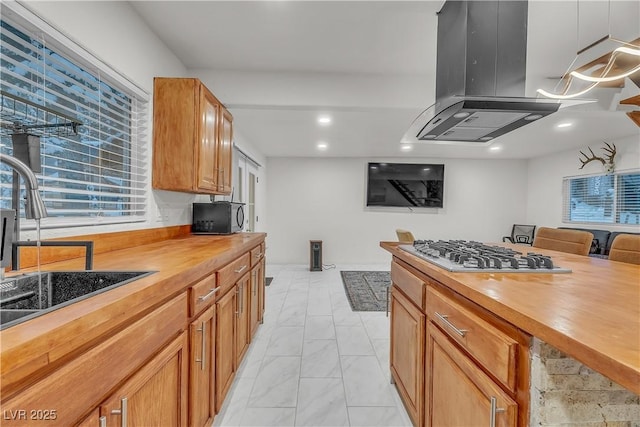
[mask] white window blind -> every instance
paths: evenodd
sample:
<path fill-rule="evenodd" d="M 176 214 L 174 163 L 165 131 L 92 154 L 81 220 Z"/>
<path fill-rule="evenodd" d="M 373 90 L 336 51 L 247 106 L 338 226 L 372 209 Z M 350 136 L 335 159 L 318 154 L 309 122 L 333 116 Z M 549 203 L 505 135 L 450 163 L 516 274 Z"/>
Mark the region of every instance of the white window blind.
<path fill-rule="evenodd" d="M 146 126 L 148 99 L 109 77 L 109 70 L 99 69 L 44 33 L 25 30 L 15 23 L 2 21 L 0 31 L 0 48 L 2 101 L 0 115 L 3 125 L 0 129 L 0 153 L 12 155 L 16 129 L 6 124 L 55 125 L 61 123 L 61 117 L 82 123 L 75 133 L 71 127 L 30 128 L 26 131 L 40 137 L 42 171 L 38 176 L 43 199 L 54 225 L 57 219 L 72 218 L 77 225 L 114 222 L 142 221 L 145 216 L 147 179 Z M 10 207 L 12 171 L 4 165 L 0 165 L 1 207 Z"/>
<path fill-rule="evenodd" d="M 640 224 L 640 171 L 625 171 L 612 174 L 577 177 L 568 177 L 564 179 L 563 200 L 563 221 L 571 223 L 620 224 Z"/>

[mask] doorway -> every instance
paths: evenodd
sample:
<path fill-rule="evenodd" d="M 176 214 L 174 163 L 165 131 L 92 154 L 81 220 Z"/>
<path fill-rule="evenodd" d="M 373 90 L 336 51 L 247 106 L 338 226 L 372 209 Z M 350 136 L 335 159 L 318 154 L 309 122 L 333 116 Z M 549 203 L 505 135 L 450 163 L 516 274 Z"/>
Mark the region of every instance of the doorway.
<path fill-rule="evenodd" d="M 256 202 L 259 179 L 258 174 L 258 169 L 260 165 L 241 151 L 236 147 L 234 147 L 237 161 L 237 178 L 238 200 L 245 204 L 245 218 L 244 231 L 249 232 L 255 232 L 259 218 L 256 206 Z"/>

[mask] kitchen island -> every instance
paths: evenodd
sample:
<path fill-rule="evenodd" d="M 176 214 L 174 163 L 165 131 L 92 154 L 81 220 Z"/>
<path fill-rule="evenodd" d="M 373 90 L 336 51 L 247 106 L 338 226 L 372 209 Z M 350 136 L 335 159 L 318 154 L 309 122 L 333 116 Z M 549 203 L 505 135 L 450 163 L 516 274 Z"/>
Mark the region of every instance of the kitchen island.
<path fill-rule="evenodd" d="M 186 234 L 172 239 L 97 254 L 94 259 L 94 270 L 153 271 L 150 275 L 0 331 L 2 425 L 112 425 L 136 421 L 157 425 L 208 425 L 221 405 L 264 311 L 264 233 L 239 233 L 227 236 L 198 236 Z M 46 264 L 44 271 L 83 270 L 84 258 Z"/>
<path fill-rule="evenodd" d="M 614 399 L 619 421 L 639 422 L 640 415 L 640 266 L 534 248 L 535 252 L 553 256 L 554 263 L 573 271 L 566 274 L 450 272 L 399 248 L 398 242 L 381 242 L 381 247 L 392 254 L 392 320 L 391 366 L 392 376 L 415 425 L 438 425 L 445 403 L 438 399 L 440 395 L 463 396 L 450 403 L 450 410 L 460 412 L 469 393 L 455 394 L 463 385 L 474 384 L 473 390 L 484 396 L 473 403 L 478 411 L 486 411 L 487 422 L 494 422 L 498 425 L 546 425 L 559 424 L 602 425 L 595 422 L 615 421 L 605 413 L 597 419 L 580 418 L 594 406 L 607 406 Z M 526 253 L 532 249 L 527 246 L 501 244 Z M 448 378 L 458 378 L 460 383 L 450 382 L 440 374 L 447 369 L 451 370 Z M 413 355 L 400 355 L 405 348 L 413 349 Z M 547 402 L 554 395 L 563 402 Z"/>

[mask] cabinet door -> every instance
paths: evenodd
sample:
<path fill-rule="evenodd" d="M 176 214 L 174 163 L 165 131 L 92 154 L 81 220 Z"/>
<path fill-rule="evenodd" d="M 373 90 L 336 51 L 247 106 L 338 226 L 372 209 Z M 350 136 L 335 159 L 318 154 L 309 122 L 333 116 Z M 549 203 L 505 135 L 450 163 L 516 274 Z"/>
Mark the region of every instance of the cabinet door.
<path fill-rule="evenodd" d="M 167 78 L 155 77 L 154 82 L 153 115 L 153 132 L 152 185 L 154 189 L 194 192 L 196 188 L 197 170 L 195 156 L 197 156 L 199 114 L 199 83 L 196 79 L 182 78 Z"/>
<path fill-rule="evenodd" d="M 264 323 L 263 322 L 265 307 L 265 270 L 266 272 L 265 264 L 266 262 L 264 256 L 260 262 L 259 266 L 258 275 L 258 290 L 259 304 L 258 319 L 260 323 Z"/>
<path fill-rule="evenodd" d="M 120 387 L 101 407 L 101 415 L 107 417 L 107 426 L 126 426 L 130 427 L 143 426 L 184 426 L 187 421 L 187 355 L 188 345 L 186 332 L 183 332 Z"/>
<path fill-rule="evenodd" d="M 216 368 L 216 375 L 215 379 L 216 387 L 215 397 L 216 401 L 216 413 L 220 410 L 227 392 L 232 383 L 235 373 L 235 339 L 236 317 L 236 293 L 233 287 L 216 303 L 216 354 L 215 358 Z"/>
<path fill-rule="evenodd" d="M 433 324 L 429 322 L 427 329 L 427 400 L 427 413 L 426 426 L 441 427 L 459 426 L 472 427 L 476 426 L 481 427 L 491 426 L 508 427 L 517 425 L 517 404 L 470 359 Z"/>
<path fill-rule="evenodd" d="M 198 118 L 199 122 L 199 133 L 197 164 L 197 186 L 199 190 L 207 190 L 217 192 L 218 188 L 217 151 L 218 139 L 218 120 L 220 105 L 218 102 L 204 86 L 200 84 L 200 106 Z"/>
<path fill-rule="evenodd" d="M 394 286 L 392 290 L 391 301 L 391 343 L 390 356 L 391 372 L 396 385 L 414 425 L 421 426 L 424 414 L 424 367 L 425 361 L 424 357 L 425 347 L 424 339 L 425 335 L 425 315 L 414 305 Z"/>
<path fill-rule="evenodd" d="M 251 285 L 250 274 L 245 274 L 238 282 L 236 286 L 237 298 L 236 337 L 236 368 L 238 367 L 248 348 L 250 340 L 250 327 L 249 323 L 250 319 L 250 302 L 249 298 L 251 289 Z"/>
<path fill-rule="evenodd" d="M 190 426 L 195 427 L 209 426 L 215 414 L 215 328 L 215 306 L 208 309 L 190 325 L 190 357 L 189 400 Z"/>
<path fill-rule="evenodd" d="M 256 331 L 259 324 L 260 318 L 260 292 L 259 288 L 260 270 L 260 263 L 251 270 L 251 276 L 249 297 L 250 301 L 250 335 L 252 338 Z"/>
<path fill-rule="evenodd" d="M 233 136 L 232 123 L 233 117 L 225 108 L 221 108 L 220 121 L 220 134 L 218 144 L 218 190 L 225 194 L 230 194 L 232 185 L 232 140 Z"/>
<path fill-rule="evenodd" d="M 81 422 L 74 427 L 106 427 L 106 417 L 100 417 L 100 409 L 96 408 L 94 411 Z"/>

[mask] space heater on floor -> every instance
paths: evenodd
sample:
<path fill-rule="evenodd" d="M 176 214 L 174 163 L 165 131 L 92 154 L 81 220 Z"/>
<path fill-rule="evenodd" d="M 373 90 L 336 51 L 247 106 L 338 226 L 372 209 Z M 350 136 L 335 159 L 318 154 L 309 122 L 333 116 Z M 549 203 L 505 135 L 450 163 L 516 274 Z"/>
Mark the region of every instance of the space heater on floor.
<path fill-rule="evenodd" d="M 310 271 L 322 271 L 322 240 L 310 240 Z"/>

